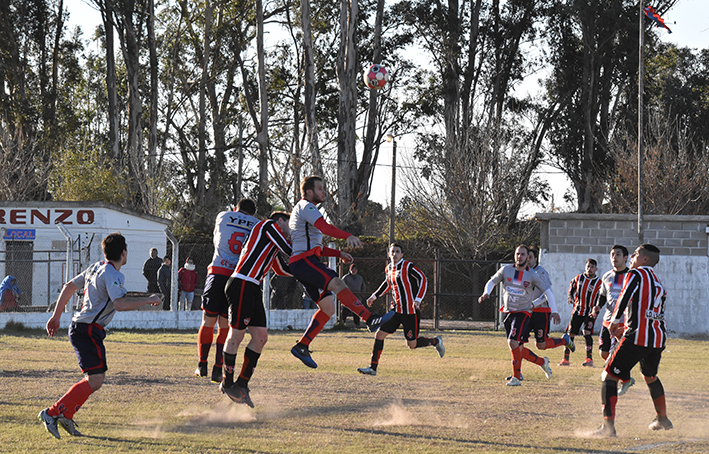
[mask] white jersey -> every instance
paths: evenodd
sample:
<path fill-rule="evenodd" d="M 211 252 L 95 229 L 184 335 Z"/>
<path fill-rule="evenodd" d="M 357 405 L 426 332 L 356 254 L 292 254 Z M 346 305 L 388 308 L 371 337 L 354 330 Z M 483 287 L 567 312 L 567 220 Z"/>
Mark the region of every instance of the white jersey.
<path fill-rule="evenodd" d="M 113 301 L 126 295 L 127 291 L 124 287 L 124 275 L 115 269 L 114 265 L 106 261 L 101 261 L 93 264 L 70 281 L 79 288 L 83 288 L 83 302 L 81 310 L 73 316 L 73 321 L 77 323 L 98 324 L 104 327 L 111 321 L 116 311 Z"/>
<path fill-rule="evenodd" d="M 548 273 L 540 264 L 531 269 L 536 272 L 543 281 L 547 284 L 548 288 L 551 288 L 552 284 L 550 277 Z M 533 300 L 536 300 L 543 295 L 544 291 L 539 287 L 535 286 L 532 294 Z M 549 304 L 547 299 L 545 296 L 537 306 L 535 306 L 535 310 L 543 308 L 549 308 Z"/>
<path fill-rule="evenodd" d="M 624 284 L 625 279 L 629 270 L 627 267 L 625 270 L 619 272 L 612 269 L 604 274 L 601 278 L 601 288 L 599 292 L 599 297 L 604 296 L 606 300 L 606 311 L 603 318 L 603 325 L 607 327 L 611 324 L 611 320 L 620 294 Z M 623 321 L 624 317 L 622 317 L 621 322 Z"/>
<path fill-rule="evenodd" d="M 212 261 L 207 270 L 208 274 L 214 274 L 230 276 L 236 267 L 243 246 L 247 241 L 251 231 L 255 225 L 259 222 L 255 217 L 238 211 L 225 211 L 218 214 L 215 223 L 213 235 L 214 253 Z"/>
<path fill-rule="evenodd" d="M 488 282 L 485 287 L 487 294 L 493 287 L 499 283 L 503 283 L 503 312 L 511 312 L 522 311 L 531 313 L 533 308 L 533 296 L 534 287 L 539 287 L 543 292 L 550 288 L 534 270 L 526 269 L 521 271 L 516 269 L 514 265 L 505 265 L 498 270 Z"/>
<path fill-rule="evenodd" d="M 316 248 L 322 248 L 323 242 L 323 233 L 317 228 L 314 225 L 317 220 L 323 217 L 316 205 L 302 198 L 291 212 L 291 216 L 289 222 L 289 226 L 291 231 L 292 253 L 293 257 Z"/>

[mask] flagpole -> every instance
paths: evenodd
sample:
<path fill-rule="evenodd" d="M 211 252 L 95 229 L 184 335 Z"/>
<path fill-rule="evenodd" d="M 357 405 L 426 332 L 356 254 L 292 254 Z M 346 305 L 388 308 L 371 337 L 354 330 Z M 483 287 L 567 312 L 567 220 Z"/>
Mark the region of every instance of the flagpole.
<path fill-rule="evenodd" d="M 639 0 L 639 62 L 638 85 L 638 142 L 637 146 L 638 152 L 638 237 L 640 244 L 644 244 L 643 207 L 643 173 L 642 169 L 643 145 L 643 103 L 644 81 L 644 36 L 643 17 L 644 13 L 643 0 Z"/>

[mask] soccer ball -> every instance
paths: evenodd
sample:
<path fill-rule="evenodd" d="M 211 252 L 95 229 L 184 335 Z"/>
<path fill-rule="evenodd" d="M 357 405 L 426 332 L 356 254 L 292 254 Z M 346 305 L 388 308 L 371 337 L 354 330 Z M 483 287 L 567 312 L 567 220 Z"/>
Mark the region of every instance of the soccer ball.
<path fill-rule="evenodd" d="M 379 64 L 373 64 L 363 72 L 363 79 L 367 87 L 371 89 L 378 90 L 384 87 L 389 80 L 390 76 L 386 69 L 383 65 Z"/>

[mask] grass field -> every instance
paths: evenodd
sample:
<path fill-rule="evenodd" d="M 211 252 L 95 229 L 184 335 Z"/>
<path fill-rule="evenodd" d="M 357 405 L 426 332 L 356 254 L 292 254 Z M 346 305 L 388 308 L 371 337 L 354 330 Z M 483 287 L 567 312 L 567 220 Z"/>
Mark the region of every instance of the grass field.
<path fill-rule="evenodd" d="M 676 427 L 670 431 L 653 432 L 646 429 L 654 415 L 652 401 L 636 367 L 633 374 L 639 381 L 617 404 L 617 439 L 603 440 L 584 438 L 583 433 L 601 424 L 599 365 L 592 369 L 581 367 L 583 347 L 573 354 L 571 367 L 554 367 L 554 376 L 548 381 L 539 367 L 523 363 L 523 387 L 506 388 L 504 378 L 511 370 L 509 354 L 501 332 L 442 332 L 447 355 L 441 360 L 432 347 L 409 351 L 400 332 L 387 338 L 377 377 L 363 376 L 355 368 L 368 365 L 374 335 L 363 331 L 322 332 L 311 347 L 319 368 L 311 371 L 288 352 L 300 333 L 273 331 L 250 385 L 256 409 L 231 403 L 210 381 L 194 377 L 196 333 L 110 331 L 106 341 L 109 369 L 104 387 L 92 396 L 75 417 L 83 437 L 72 437 L 62 431 L 62 440 L 53 439 L 37 420 L 37 413 L 60 397 L 81 376 L 65 331 L 52 340 L 39 331 L 0 331 L 0 422 L 0 452 L 88 452 L 93 453 L 148 452 L 350 453 L 549 452 L 597 453 L 616 452 L 686 453 L 709 452 L 709 341 L 670 339 L 659 370 L 667 395 L 669 417 Z M 553 365 L 562 358 L 563 349 L 547 351 Z"/>

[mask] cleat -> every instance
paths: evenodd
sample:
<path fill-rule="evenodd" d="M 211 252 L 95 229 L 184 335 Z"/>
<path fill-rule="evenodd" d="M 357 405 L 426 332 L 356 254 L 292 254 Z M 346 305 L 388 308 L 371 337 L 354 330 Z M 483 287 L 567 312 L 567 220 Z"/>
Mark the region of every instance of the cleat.
<path fill-rule="evenodd" d="M 71 419 L 64 417 L 62 413 L 57 417 L 57 421 L 62 428 L 68 433 L 73 436 L 83 436 L 77 429 L 78 425 Z"/>
<path fill-rule="evenodd" d="M 594 363 L 592 359 L 590 358 L 586 358 L 583 363 L 582 366 L 590 367 L 594 367 Z"/>
<path fill-rule="evenodd" d="M 672 429 L 673 425 L 670 420 L 666 417 L 660 417 L 656 415 L 652 422 L 648 427 L 649 429 L 654 430 L 662 430 L 660 429 L 668 430 Z"/>
<path fill-rule="evenodd" d="M 216 364 L 213 368 L 211 376 L 211 381 L 215 383 L 221 383 L 222 381 L 222 367 L 220 366 L 216 366 Z"/>
<path fill-rule="evenodd" d="M 570 364 L 569 360 L 565 359 L 564 359 L 557 365 L 562 366 L 569 366 Z"/>
<path fill-rule="evenodd" d="M 43 410 L 38 414 L 38 418 L 44 425 L 47 431 L 53 436 L 58 439 L 62 438 L 61 437 L 58 429 L 57 420 L 59 418 L 50 416 L 47 412 L 48 408 Z"/>
<path fill-rule="evenodd" d="M 620 389 L 618 391 L 617 395 L 620 396 L 624 395 L 629 389 L 631 387 L 635 384 L 636 380 L 635 379 L 631 377 L 629 381 L 622 382 Z"/>
<path fill-rule="evenodd" d="M 595 438 L 611 438 L 616 437 L 616 432 L 614 426 L 606 423 L 602 425 L 596 430 L 589 433 L 588 432 L 588 436 Z"/>
<path fill-rule="evenodd" d="M 390 320 L 396 313 L 396 312 L 392 310 L 382 315 L 371 314 L 370 318 L 367 321 L 368 330 L 371 332 L 375 332 L 380 326 Z"/>
<path fill-rule="evenodd" d="M 245 404 L 254 409 L 254 405 L 250 397 L 248 388 L 244 388 L 236 384 L 235 384 L 230 387 L 225 387 L 222 381 L 219 387 L 221 392 L 227 395 L 233 402 L 241 404 Z"/>
<path fill-rule="evenodd" d="M 375 376 L 377 375 L 377 371 L 370 366 L 369 366 L 365 368 L 360 368 L 356 369 L 362 374 L 368 375 Z"/>
<path fill-rule="evenodd" d="M 207 377 L 207 362 L 199 362 L 197 367 L 194 373 L 195 376 L 202 377 Z"/>
<path fill-rule="evenodd" d="M 299 359 L 307 366 L 311 368 L 317 368 L 317 364 L 311 357 L 308 347 L 298 342 L 291 350 L 291 352 L 295 357 Z"/>
<path fill-rule="evenodd" d="M 575 345 L 568 333 L 565 333 L 562 337 L 566 342 L 566 348 L 568 348 L 570 352 L 575 352 Z"/>
<path fill-rule="evenodd" d="M 443 344 L 442 337 L 440 336 L 435 336 L 438 341 L 438 343 L 434 346 L 437 351 L 440 358 L 444 357 L 445 352 L 445 348 Z"/>
<path fill-rule="evenodd" d="M 548 357 L 543 357 L 544 361 L 544 364 L 540 366 L 542 370 L 543 370 L 545 374 L 547 379 L 550 379 L 552 376 L 552 370 L 549 365 L 549 361 Z"/>
<path fill-rule="evenodd" d="M 508 386 L 521 386 L 521 380 L 513 376 L 506 384 Z"/>
<path fill-rule="evenodd" d="M 513 376 L 509 376 L 505 378 L 506 381 L 510 381 L 510 380 L 515 377 Z M 522 381 L 524 380 L 522 374 L 520 374 L 520 376 L 519 380 Z"/>

